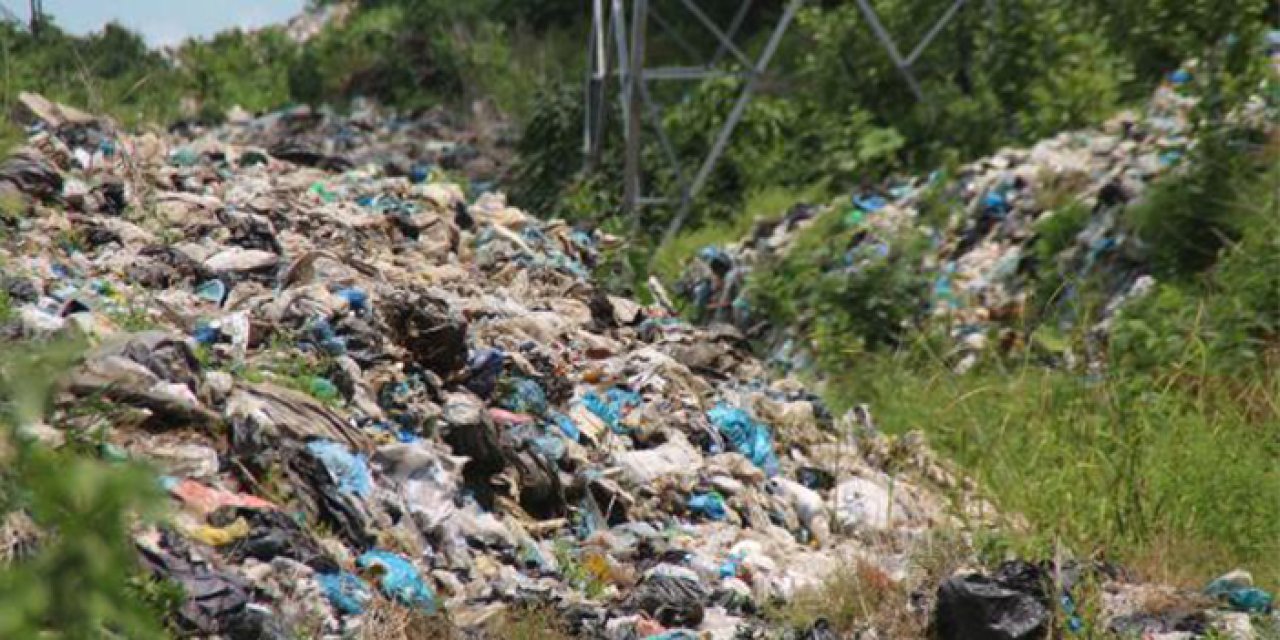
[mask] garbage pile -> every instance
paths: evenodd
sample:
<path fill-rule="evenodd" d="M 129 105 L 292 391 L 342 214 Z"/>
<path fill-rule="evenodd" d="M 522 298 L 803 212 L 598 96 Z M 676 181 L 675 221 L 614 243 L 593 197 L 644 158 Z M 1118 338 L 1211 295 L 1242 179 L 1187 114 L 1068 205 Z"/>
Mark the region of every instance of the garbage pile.
<path fill-rule="evenodd" d="M 1125 301 L 1144 295 L 1155 283 L 1145 268 L 1143 246 L 1120 222 L 1125 205 L 1138 201 L 1155 178 L 1177 169 L 1189 146 L 1190 113 L 1197 100 L 1181 88 L 1191 81 L 1191 72 L 1183 69 L 1157 90 L 1143 113 L 1122 112 L 1098 130 L 1067 132 L 1041 141 L 1029 149 L 1009 149 L 959 168 L 951 178 L 938 173 L 926 177 L 891 181 L 881 189 L 860 189 L 845 203 L 824 207 L 798 205 L 781 218 L 759 224 L 751 236 L 732 246 L 703 248 L 676 289 L 687 300 L 695 322 L 728 323 L 763 339 L 774 349 L 771 359 L 794 369 L 804 370 L 812 357 L 798 327 L 766 327 L 752 308 L 744 283 L 753 269 L 767 258 L 787 254 L 801 234 L 821 216 L 841 216 L 853 239 L 849 246 L 831 247 L 845 258 L 831 267 L 852 272 L 871 261 L 884 260 L 918 233 L 931 241 L 932 248 L 917 268 L 933 281 L 925 294 L 929 315 L 949 329 L 956 346 L 951 358 L 957 371 L 969 370 L 985 351 L 1029 342 L 1023 333 L 1028 297 L 1037 277 L 1045 274 L 1064 285 L 1054 297 L 1057 311 L 1067 311 L 1077 298 L 1076 286 L 1086 276 L 1100 273 L 1109 298 L 1102 320 L 1090 330 L 1093 341 L 1081 355 L 1049 338 L 1037 343 L 1067 365 L 1098 366 L 1110 319 Z M 1087 223 L 1051 264 L 1044 264 L 1032 246 L 1051 219 L 1074 206 L 1088 209 Z M 949 219 L 936 226 L 938 202 L 949 212 Z M 1062 322 L 1069 322 L 1076 314 L 1060 313 Z"/>
<path fill-rule="evenodd" d="M 268 157 L 302 166 L 340 172 L 359 167 L 376 166 L 385 177 L 404 177 L 417 184 L 433 177 L 456 181 L 465 180 L 472 192 L 481 193 L 491 190 L 510 163 L 514 139 L 507 123 L 483 102 L 474 105 L 471 121 L 466 123 L 441 107 L 408 117 L 385 108 L 370 99 L 356 99 L 347 112 L 339 113 L 329 107 L 297 106 L 256 116 L 236 107 L 227 114 L 227 125 L 210 130 L 198 124 L 186 123 L 176 127 L 174 133 L 189 141 L 171 159 L 176 166 L 189 167 L 197 164 L 202 155 L 219 153 L 222 144 L 245 148 L 240 163 L 261 163 Z"/>
<path fill-rule="evenodd" d="M 339 126 L 263 143 L 289 115 L 167 135 L 124 133 L 106 120 L 27 94 L 29 143 L 0 164 L 2 286 L 13 309 L 4 341 L 82 338 L 90 349 L 64 380 L 49 424 L 25 425 L 24 434 L 53 447 L 88 444 L 109 460 L 148 462 L 172 501 L 172 517 L 134 532 L 146 570 L 184 588 L 174 623 L 186 636 L 240 639 L 375 637 L 380 613 L 392 606 L 477 635 L 514 609 L 550 610 L 576 636 L 595 638 L 819 637 L 827 623 L 816 619 L 808 629 L 777 628 L 765 611 L 823 583 L 835 569 L 861 562 L 922 594 L 911 614 L 925 621 L 960 592 L 920 583 L 913 554 L 937 532 L 988 526 L 997 512 L 914 435 L 894 439 L 878 432 L 866 407 L 838 417 L 794 379 L 772 379 L 736 331 L 698 329 L 669 310 L 609 295 L 589 277 L 610 237 L 531 217 L 494 193 L 472 194 L 427 172 L 401 173 L 371 150 L 421 145 L 423 131 L 377 121 L 344 143 Z M 1223 598 L 1258 603 L 1238 581 L 1224 586 Z"/>
<path fill-rule="evenodd" d="M 359 115 L 295 127 L 309 112 L 299 110 L 164 136 L 121 132 L 107 120 L 27 95 L 29 143 L 0 164 L 0 200 L 6 203 L 0 261 L 13 319 L 2 328 L 6 341 L 85 338 L 90 350 L 65 380 L 50 423 L 25 430 L 50 446 L 67 446 L 94 433 L 92 446 L 106 459 L 150 462 L 174 505 L 169 522 L 137 531 L 137 547 L 150 573 L 183 586 L 186 598 L 175 622 L 189 636 L 233 638 L 341 637 L 358 634 L 373 610 L 392 604 L 474 630 L 519 607 L 549 608 L 584 637 L 730 637 L 759 623 L 762 606 L 818 585 L 841 558 L 860 557 L 902 577 L 912 545 L 935 528 L 959 529 L 953 498 L 974 493 L 916 439 L 890 440 L 856 415 L 837 417 L 794 380 L 771 380 L 737 335 L 706 332 L 677 319 L 665 308 L 611 296 L 589 278 L 608 237 L 533 218 L 493 193 L 470 194 L 434 174 L 386 162 L 384 150 L 431 146 L 422 129 L 371 119 L 347 138 Z M 974 513 L 995 512 L 973 496 Z"/>

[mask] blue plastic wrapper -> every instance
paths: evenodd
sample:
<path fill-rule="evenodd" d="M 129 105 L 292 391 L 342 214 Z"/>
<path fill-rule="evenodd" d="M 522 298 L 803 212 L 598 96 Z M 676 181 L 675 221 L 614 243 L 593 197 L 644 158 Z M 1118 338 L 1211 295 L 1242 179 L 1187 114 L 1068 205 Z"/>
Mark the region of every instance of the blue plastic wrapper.
<path fill-rule="evenodd" d="M 409 606 L 420 608 L 430 613 L 434 613 L 436 609 L 436 602 L 434 593 L 424 582 L 414 565 L 405 558 L 387 551 L 374 549 L 365 553 L 356 561 L 359 566 L 367 569 L 378 568 L 381 572 L 378 586 L 385 595 Z"/>
<path fill-rule="evenodd" d="M 568 416 L 562 413 L 556 412 L 551 412 L 549 416 L 552 421 L 556 424 L 564 435 L 575 442 L 580 442 L 581 434 L 580 430 L 576 423 Z"/>
<path fill-rule="evenodd" d="M 983 203 L 984 210 L 991 213 L 1000 214 L 1004 214 L 1010 212 L 1010 207 L 1004 194 L 997 191 L 991 191 L 984 196 Z"/>
<path fill-rule="evenodd" d="M 533 449 L 551 460 L 558 461 L 562 459 L 566 453 L 566 447 L 563 441 L 559 437 L 553 436 L 544 436 L 533 438 L 529 441 Z"/>
<path fill-rule="evenodd" d="M 336 480 L 342 493 L 366 498 L 371 494 L 373 486 L 372 476 L 367 462 L 362 454 L 352 454 L 342 445 L 329 441 L 318 440 L 308 443 L 307 448 L 314 456 L 322 461 L 332 477 Z"/>
<path fill-rule="evenodd" d="M 774 451 L 771 433 L 767 426 L 755 420 L 744 410 L 721 403 L 706 413 L 708 418 L 733 446 L 735 450 L 748 458 L 769 476 L 776 475 L 779 471 L 779 461 Z"/>
<path fill-rule="evenodd" d="M 699 640 L 699 635 L 689 630 L 679 629 L 677 630 L 670 630 L 654 635 L 647 636 L 644 640 Z"/>
<path fill-rule="evenodd" d="M 360 288 L 345 288 L 336 292 L 336 296 L 341 298 L 347 301 L 351 309 L 360 312 L 367 310 L 368 306 L 368 294 Z"/>
<path fill-rule="evenodd" d="M 411 167 L 410 172 L 410 179 L 413 183 L 418 184 L 425 182 L 429 179 L 432 173 L 432 169 L 431 165 L 426 165 L 418 164 Z"/>
<path fill-rule="evenodd" d="M 195 291 L 195 295 L 202 299 L 221 305 L 227 294 L 227 286 L 221 281 L 216 279 L 207 281 L 199 285 Z"/>
<path fill-rule="evenodd" d="M 197 326 L 193 334 L 194 339 L 199 343 L 205 345 L 211 345 L 217 343 L 221 335 L 220 329 L 204 324 Z"/>
<path fill-rule="evenodd" d="M 721 521 L 725 519 L 727 515 L 723 498 L 719 493 L 713 492 L 705 494 L 695 494 L 691 496 L 688 502 L 688 507 L 693 513 L 701 515 L 712 520 Z"/>
<path fill-rule="evenodd" d="M 345 572 L 334 574 L 317 574 L 317 581 L 332 605 L 342 613 L 350 615 L 357 615 L 363 613 L 365 606 L 372 598 L 372 594 L 366 584 L 358 577 L 350 573 Z"/>
<path fill-rule="evenodd" d="M 857 208 L 865 212 L 874 212 L 883 209 L 888 203 L 885 198 L 875 195 L 867 195 L 855 194 L 852 198 L 852 204 Z"/>
<path fill-rule="evenodd" d="M 1273 596 L 1268 592 L 1253 586 L 1242 580 L 1232 580 L 1224 578 L 1216 579 L 1208 585 L 1205 591 L 1206 595 L 1212 596 L 1225 601 L 1233 610 L 1249 613 L 1267 613 L 1271 611 L 1273 604 Z"/>
<path fill-rule="evenodd" d="M 582 403 L 585 407 L 602 420 L 616 433 L 625 433 L 626 429 L 622 424 L 622 420 L 627 412 L 642 405 L 643 401 L 639 394 L 623 389 L 615 387 L 608 390 L 603 398 L 594 391 L 588 392 L 582 397 Z"/>
<path fill-rule="evenodd" d="M 548 408 L 548 402 L 544 391 L 538 383 L 526 378 L 515 378 L 512 383 L 501 403 L 502 408 L 518 413 L 522 413 L 534 415 L 544 415 Z"/>
<path fill-rule="evenodd" d="M 745 557 L 743 553 L 735 553 L 729 555 L 719 568 L 719 575 L 723 578 L 731 578 L 737 576 L 741 568 L 741 565 Z"/>
<path fill-rule="evenodd" d="M 465 386 L 474 393 L 481 397 L 486 399 L 491 396 L 496 388 L 498 380 L 502 374 L 506 356 L 505 352 L 499 349 L 481 349 L 471 352 L 468 362 L 468 370 L 470 374 Z"/>
<path fill-rule="evenodd" d="M 346 354 L 346 342 L 344 338 L 337 336 L 333 328 L 327 320 L 321 319 L 310 323 L 307 327 L 308 340 L 319 347 L 328 354 L 336 356 Z"/>

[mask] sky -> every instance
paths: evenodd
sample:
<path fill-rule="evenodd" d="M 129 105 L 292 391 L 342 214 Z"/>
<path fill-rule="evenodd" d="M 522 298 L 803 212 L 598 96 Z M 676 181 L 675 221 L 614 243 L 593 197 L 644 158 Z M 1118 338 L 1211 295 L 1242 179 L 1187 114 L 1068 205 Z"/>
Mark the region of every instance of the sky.
<path fill-rule="evenodd" d="M 285 21 L 301 12 L 306 0 L 44 0 L 44 13 L 52 16 L 59 27 L 73 34 L 82 34 L 99 30 L 105 24 L 114 20 L 142 34 L 150 46 L 156 47 L 175 44 L 188 37 L 210 36 L 220 31 L 235 27 L 252 28 Z M 0 4 L 25 20 L 29 16 L 28 0 L 0 0 Z"/>

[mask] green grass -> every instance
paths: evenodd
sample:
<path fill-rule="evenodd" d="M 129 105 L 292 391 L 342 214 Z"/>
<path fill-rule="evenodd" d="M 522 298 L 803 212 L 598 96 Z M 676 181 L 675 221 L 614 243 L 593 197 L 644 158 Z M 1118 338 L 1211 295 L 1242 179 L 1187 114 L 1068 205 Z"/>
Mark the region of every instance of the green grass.
<path fill-rule="evenodd" d="M 823 182 L 799 190 L 785 187 L 770 187 L 750 193 L 742 212 L 731 220 L 714 222 L 701 228 L 684 231 L 656 251 L 650 270 L 668 284 L 675 282 L 700 249 L 710 245 L 725 245 L 737 242 L 748 236 L 754 224 L 760 220 L 780 217 L 791 207 L 798 203 L 821 204 L 828 194 L 828 185 Z"/>
<path fill-rule="evenodd" d="M 1158 374 L 1122 374 L 1098 381 L 1029 365 L 1007 369 L 996 367 L 956 377 L 939 364 L 910 364 L 905 357 L 865 355 L 828 388 L 835 406 L 871 401 L 880 426 L 891 433 L 923 429 L 932 445 L 972 474 L 1004 510 L 1025 515 L 1030 528 L 1014 535 L 1021 552 L 1044 554 L 1060 541 L 1080 554 L 1101 552 L 1154 578 L 1195 587 L 1237 566 L 1250 569 L 1263 585 L 1280 585 L 1280 499 L 1280 377 L 1273 372 L 1227 378 L 1191 368 L 1168 370 Z"/>

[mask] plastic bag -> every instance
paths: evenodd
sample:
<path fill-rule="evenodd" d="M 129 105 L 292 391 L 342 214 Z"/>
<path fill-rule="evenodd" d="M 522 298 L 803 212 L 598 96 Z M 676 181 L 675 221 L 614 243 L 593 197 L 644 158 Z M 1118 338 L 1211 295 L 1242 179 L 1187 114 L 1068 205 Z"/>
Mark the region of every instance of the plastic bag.
<path fill-rule="evenodd" d="M 537 382 L 526 378 L 516 378 L 510 385 L 501 403 L 501 407 L 515 412 L 536 415 L 542 415 L 546 413 L 548 406 L 548 402 L 545 392 Z"/>
<path fill-rule="evenodd" d="M 317 458 L 323 462 L 326 468 L 336 481 L 342 493 L 367 498 L 372 493 L 373 485 L 372 476 L 364 455 L 350 453 L 344 446 L 330 441 L 317 440 L 309 443 L 306 448 Z"/>
<path fill-rule="evenodd" d="M 436 609 L 436 602 L 434 593 L 424 582 L 414 565 L 399 555 L 384 550 L 371 550 L 360 557 L 356 563 L 361 567 L 380 571 L 379 587 L 384 594 L 406 605 L 420 608 L 429 613 L 434 613 Z"/>
<path fill-rule="evenodd" d="M 626 433 L 626 428 L 621 422 L 631 410 L 637 408 L 643 404 L 643 398 L 637 393 L 616 387 L 608 390 L 603 398 L 593 391 L 585 393 L 581 401 L 585 407 L 602 420 L 616 433 Z"/>
<path fill-rule="evenodd" d="M 763 470 L 768 477 L 779 473 L 779 461 L 774 451 L 771 433 L 767 426 L 755 420 L 744 410 L 721 403 L 706 413 L 707 417 L 718 429 L 721 434 L 732 443 L 735 449 Z"/>
<path fill-rule="evenodd" d="M 690 511 L 694 513 L 716 521 L 722 521 L 727 517 L 726 508 L 723 497 L 717 491 L 705 494 L 696 494 L 690 497 L 688 504 Z"/>
<path fill-rule="evenodd" d="M 372 598 L 372 594 L 365 582 L 351 573 L 344 572 L 335 574 L 321 574 L 316 577 L 318 583 L 332 605 L 341 612 L 350 615 L 357 615 L 363 613 L 365 606 Z"/>
<path fill-rule="evenodd" d="M 1039 575 L 1032 566 L 1017 563 L 1023 570 L 1015 572 L 1003 569 L 996 577 L 974 574 L 950 577 L 939 587 L 935 623 L 939 640 L 1027 640 L 1043 638 L 1047 635 L 1051 615 L 1040 594 L 1033 592 L 1034 575 Z"/>

